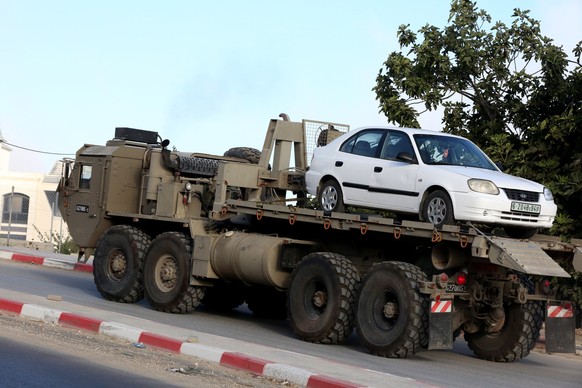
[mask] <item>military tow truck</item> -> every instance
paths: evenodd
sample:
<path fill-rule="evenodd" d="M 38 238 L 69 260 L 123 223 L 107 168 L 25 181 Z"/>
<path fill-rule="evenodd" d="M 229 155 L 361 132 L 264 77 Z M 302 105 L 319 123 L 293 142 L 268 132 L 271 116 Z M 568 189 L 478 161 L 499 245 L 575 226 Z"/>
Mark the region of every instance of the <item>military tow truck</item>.
<path fill-rule="evenodd" d="M 310 120 L 294 122 L 282 113 L 279 118 L 270 120 L 262 150 L 240 147 L 227 150 L 226 156 L 170 151 L 168 140 L 162 140 L 157 132 L 128 128 L 116 128 L 114 138 L 103 145 L 83 145 L 72 160 L 66 160 L 58 190 L 59 208 L 74 241 L 80 248 L 79 262 L 93 256 L 94 283 L 104 299 L 131 304 L 145 298 L 154 309 L 170 313 L 190 313 L 200 305 L 225 311 L 245 303 L 256 316 L 287 319 L 299 339 L 316 343 L 341 343 L 356 330 L 360 342 L 374 355 L 398 358 L 411 356 L 422 349 L 450 349 L 460 332 L 476 356 L 490 361 L 511 362 L 527 356 L 534 346 L 545 323 L 547 351 L 554 352 L 575 352 L 573 303 L 557 299 L 550 279 L 569 276 L 560 263 L 582 270 L 582 250 L 580 245 L 549 241 L 514 240 L 484 233 L 472 224 L 446 225 L 438 229 L 433 225 L 365 211 L 333 213 L 316 209 L 305 191 L 304 178 L 311 150 L 350 128 L 346 125 Z"/>

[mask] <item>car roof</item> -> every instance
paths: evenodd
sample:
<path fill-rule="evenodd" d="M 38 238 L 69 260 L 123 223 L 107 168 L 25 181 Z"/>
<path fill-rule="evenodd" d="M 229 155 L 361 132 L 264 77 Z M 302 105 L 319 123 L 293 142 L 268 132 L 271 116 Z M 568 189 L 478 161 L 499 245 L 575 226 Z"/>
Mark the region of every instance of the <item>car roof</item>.
<path fill-rule="evenodd" d="M 368 129 L 382 129 L 397 130 L 402 131 L 408 133 L 412 135 L 416 134 L 445 136 L 465 139 L 463 137 L 435 130 L 415 128 L 401 127 L 392 126 L 384 125 L 371 125 L 369 126 L 364 126 L 356 128 L 347 133 L 355 134 L 360 131 Z"/>

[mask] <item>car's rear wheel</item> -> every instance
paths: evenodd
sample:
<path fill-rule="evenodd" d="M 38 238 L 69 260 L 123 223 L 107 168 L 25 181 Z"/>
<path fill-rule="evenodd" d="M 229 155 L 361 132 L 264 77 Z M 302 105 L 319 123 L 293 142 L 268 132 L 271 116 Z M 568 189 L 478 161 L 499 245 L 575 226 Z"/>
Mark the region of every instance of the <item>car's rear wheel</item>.
<path fill-rule="evenodd" d="M 435 227 L 439 228 L 446 224 L 452 224 L 454 221 L 452 203 L 448 194 L 442 190 L 436 190 L 429 194 L 423 204 L 422 208 L 421 219 L 428 222 L 432 223 Z"/>
<path fill-rule="evenodd" d="M 318 194 L 318 203 L 322 210 L 326 211 L 337 212 L 345 212 L 345 207 L 342 194 L 341 189 L 338 182 L 332 179 L 324 182 L 321 187 Z"/>

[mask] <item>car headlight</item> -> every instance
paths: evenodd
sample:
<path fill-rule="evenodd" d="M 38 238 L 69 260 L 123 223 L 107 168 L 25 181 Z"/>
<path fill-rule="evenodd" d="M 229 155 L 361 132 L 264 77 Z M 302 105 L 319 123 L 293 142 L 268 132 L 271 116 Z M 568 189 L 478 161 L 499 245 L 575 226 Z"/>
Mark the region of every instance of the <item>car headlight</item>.
<path fill-rule="evenodd" d="M 489 194 L 494 195 L 498 195 L 500 191 L 498 187 L 492 182 L 488 180 L 476 179 L 468 179 L 468 185 L 471 190 L 476 192 Z"/>
<path fill-rule="evenodd" d="M 544 187 L 543 194 L 544 192 L 544 198 L 548 201 L 553 201 L 553 195 L 550 189 Z"/>

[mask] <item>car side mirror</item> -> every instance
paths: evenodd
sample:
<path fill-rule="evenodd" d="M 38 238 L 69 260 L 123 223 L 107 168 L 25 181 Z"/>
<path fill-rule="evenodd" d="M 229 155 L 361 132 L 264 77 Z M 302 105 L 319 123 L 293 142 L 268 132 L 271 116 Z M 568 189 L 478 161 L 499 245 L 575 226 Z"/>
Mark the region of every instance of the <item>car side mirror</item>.
<path fill-rule="evenodd" d="M 499 169 L 499 170 L 503 172 L 505 169 L 504 165 L 501 163 L 495 163 L 495 164 Z"/>

